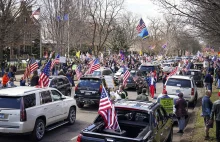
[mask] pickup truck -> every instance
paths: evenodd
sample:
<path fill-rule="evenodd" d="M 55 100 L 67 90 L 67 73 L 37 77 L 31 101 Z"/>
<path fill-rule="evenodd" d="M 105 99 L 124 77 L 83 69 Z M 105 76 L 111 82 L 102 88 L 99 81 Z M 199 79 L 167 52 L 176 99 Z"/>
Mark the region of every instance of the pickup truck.
<path fill-rule="evenodd" d="M 120 130 L 105 129 L 105 124 L 103 119 L 99 114 L 93 124 L 82 130 L 80 134 L 78 135 L 77 142 L 171 142 L 173 137 L 173 124 L 172 117 L 167 115 L 166 111 L 164 109 L 161 105 L 157 103 L 137 101 L 131 100 L 120 100 L 115 103 L 115 107 L 118 121 L 120 128 Z"/>

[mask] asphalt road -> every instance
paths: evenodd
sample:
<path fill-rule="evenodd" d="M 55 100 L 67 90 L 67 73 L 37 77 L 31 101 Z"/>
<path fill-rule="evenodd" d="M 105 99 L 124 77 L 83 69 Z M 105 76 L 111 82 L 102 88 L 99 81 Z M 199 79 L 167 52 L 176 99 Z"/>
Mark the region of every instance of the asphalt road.
<path fill-rule="evenodd" d="M 98 107 L 96 106 L 85 106 L 85 108 L 81 109 L 77 109 L 77 116 L 76 121 L 74 125 L 68 126 L 69 125 L 62 126 L 56 129 L 46 133 L 42 141 L 43 142 L 76 142 L 77 136 L 83 128 L 84 128 L 93 122 L 97 115 Z M 31 142 L 28 136 L 13 136 L 9 135 L 11 136 L 0 136 L 0 142 Z M 174 133 L 173 142 L 179 142 L 180 140 L 181 134 L 177 134 L 178 128 L 176 125 L 174 128 Z M 129 99 L 135 99 L 137 95 L 136 94 L 135 90 L 128 90 L 128 93 Z M 160 93 L 162 92 L 162 83 L 157 83 L 157 92 L 156 96 Z M 201 93 L 202 89 L 198 89 L 199 96 L 201 97 Z M 192 111 L 192 109 L 189 109 L 189 118 Z"/>

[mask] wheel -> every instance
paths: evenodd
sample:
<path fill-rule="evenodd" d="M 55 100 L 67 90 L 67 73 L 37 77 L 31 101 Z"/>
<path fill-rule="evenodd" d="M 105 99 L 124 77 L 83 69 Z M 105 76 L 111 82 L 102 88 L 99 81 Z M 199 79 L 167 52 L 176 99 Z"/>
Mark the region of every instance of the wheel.
<path fill-rule="evenodd" d="M 197 92 L 196 95 L 193 101 L 193 102 L 190 103 L 190 104 L 193 109 L 196 105 L 197 101 Z"/>
<path fill-rule="evenodd" d="M 168 139 L 167 138 L 166 142 L 172 142 L 173 138 L 173 128 L 172 126 Z"/>
<path fill-rule="evenodd" d="M 35 126 L 33 131 L 31 135 L 31 136 L 32 141 L 36 141 L 35 142 L 42 140 L 43 137 L 45 133 L 45 122 L 41 119 L 37 119 L 35 123 Z"/>
<path fill-rule="evenodd" d="M 75 123 L 76 117 L 76 109 L 73 107 L 71 107 L 69 111 L 69 114 L 67 120 L 69 123 L 67 124 L 73 125 Z"/>
<path fill-rule="evenodd" d="M 67 96 L 71 96 L 71 91 L 67 91 L 65 95 Z"/>
<path fill-rule="evenodd" d="M 79 108 L 83 108 L 84 107 L 84 103 L 82 103 L 78 101 L 76 101 L 76 103 L 78 107 Z"/>

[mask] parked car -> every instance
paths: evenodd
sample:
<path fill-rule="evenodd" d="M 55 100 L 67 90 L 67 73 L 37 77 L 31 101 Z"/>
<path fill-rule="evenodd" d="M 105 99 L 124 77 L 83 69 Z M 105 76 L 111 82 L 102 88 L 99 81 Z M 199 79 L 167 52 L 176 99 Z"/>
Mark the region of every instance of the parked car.
<path fill-rule="evenodd" d="M 98 105 L 99 103 L 100 98 L 102 89 L 102 85 L 105 84 L 104 78 L 96 76 L 84 76 L 80 78 L 79 82 L 75 87 L 75 93 L 74 97 L 76 101 L 76 103 L 79 108 L 83 108 L 85 104 L 94 104 Z"/>
<path fill-rule="evenodd" d="M 60 92 L 66 96 L 71 96 L 72 92 L 72 84 L 71 84 L 66 76 L 50 76 L 49 79 L 49 85 L 47 86 L 58 89 Z"/>
<path fill-rule="evenodd" d="M 92 74 L 92 76 L 105 76 L 105 75 L 109 76 L 113 76 L 114 74 L 110 68 L 102 67 L 99 69 L 95 70 Z"/>
<path fill-rule="evenodd" d="M 173 138 L 173 130 L 172 117 L 168 115 L 164 109 L 160 104 L 156 103 L 149 102 L 133 101 L 125 100 L 121 100 L 115 103 L 115 107 L 120 130 L 105 129 L 105 123 L 101 115 L 98 116 L 92 124 L 80 132 L 82 133 L 78 135 L 77 141 L 80 142 L 113 142 L 111 141 L 118 142 L 154 142 L 171 142 Z"/>
<path fill-rule="evenodd" d="M 187 71 L 187 75 L 191 75 L 193 78 L 197 87 L 203 87 L 204 86 L 204 82 L 203 81 L 204 77 L 201 71 L 202 70 L 191 69 Z"/>
<path fill-rule="evenodd" d="M 157 80 L 158 82 L 161 78 L 162 80 L 163 73 L 161 67 L 160 69 L 160 65 L 154 64 L 143 64 L 139 66 L 138 71 L 140 71 L 146 78 L 147 73 L 154 72 L 156 71 L 157 75 Z"/>
<path fill-rule="evenodd" d="M 124 72 L 124 68 L 122 67 L 120 68 L 119 69 L 114 75 L 114 80 L 117 85 L 120 83 L 121 76 Z"/>
<path fill-rule="evenodd" d="M 164 86 L 164 90 L 166 90 L 168 94 L 179 94 L 177 93 L 182 92 L 184 95 L 184 99 L 188 101 L 193 108 L 195 106 L 197 102 L 198 96 L 197 88 L 195 82 L 193 78 L 193 76 L 176 75 L 172 75 L 174 76 L 169 77 L 166 82 Z"/>
<path fill-rule="evenodd" d="M 31 134 L 31 141 L 39 141 L 45 136 L 45 131 L 49 131 L 68 123 L 72 125 L 75 123 L 76 117 L 76 108 L 75 101 L 72 97 L 64 96 L 61 92 L 54 88 L 41 88 L 22 86 L 23 87 L 8 88 L 0 90 L 0 133 L 9 134 L 9 133 L 20 134 Z"/>

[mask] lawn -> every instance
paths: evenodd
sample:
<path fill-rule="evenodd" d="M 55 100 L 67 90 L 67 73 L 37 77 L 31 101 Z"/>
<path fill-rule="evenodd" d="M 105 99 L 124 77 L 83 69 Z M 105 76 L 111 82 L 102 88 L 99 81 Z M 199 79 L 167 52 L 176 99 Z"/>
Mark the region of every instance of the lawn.
<path fill-rule="evenodd" d="M 205 137 L 204 122 L 203 116 L 202 118 L 201 115 L 201 110 L 202 112 L 201 103 L 200 106 L 199 110 L 196 114 L 196 119 L 195 128 L 193 133 L 192 140 L 194 142 L 204 141 L 205 142 L 216 142 L 215 137 L 216 139 L 215 134 L 215 123 L 214 126 L 211 130 L 210 128 L 210 140 L 205 141 L 204 139 Z M 218 90 L 216 89 L 214 89 L 212 94 L 211 101 L 213 102 L 218 99 Z M 214 85 L 213 88 L 215 88 Z"/>

